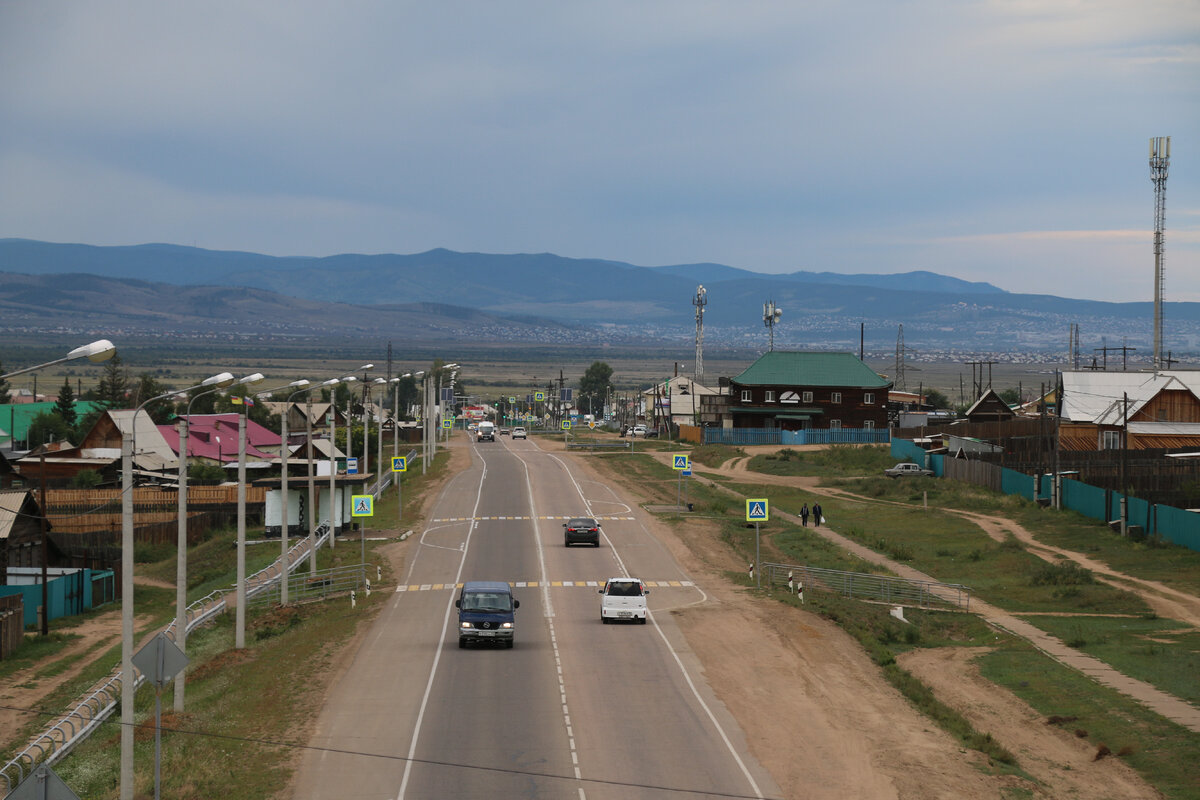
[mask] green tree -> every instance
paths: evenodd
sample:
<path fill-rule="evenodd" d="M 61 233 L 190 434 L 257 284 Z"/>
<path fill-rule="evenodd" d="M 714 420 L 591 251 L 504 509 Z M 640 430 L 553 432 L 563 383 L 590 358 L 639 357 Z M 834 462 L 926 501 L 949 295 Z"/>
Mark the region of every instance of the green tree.
<path fill-rule="evenodd" d="M 130 384 L 129 374 L 118 353 L 105 363 L 96 393 L 96 399 L 108 409 L 121 409 L 130 407 Z"/>
<path fill-rule="evenodd" d="M 158 381 L 150 373 L 142 373 L 139 378 L 129 407 L 135 407 L 145 402 L 151 398 L 158 397 L 171 389 Z M 167 424 L 175 410 L 175 402 L 173 398 L 167 397 L 153 402 L 146 405 L 144 410 L 156 424 Z"/>
<path fill-rule="evenodd" d="M 105 413 L 100 409 L 93 409 L 82 416 L 77 422 L 72 431 L 71 440 L 75 443 L 81 443 L 100 417 Z"/>
<path fill-rule="evenodd" d="M 84 489 L 89 489 L 98 486 L 102 481 L 102 477 L 99 471 L 92 469 L 83 469 L 72 477 L 70 484 L 71 488 Z"/>
<path fill-rule="evenodd" d="M 997 393 L 1000 399 L 1011 406 L 1017 404 L 1020 400 L 1020 396 L 1018 390 L 1014 388 L 1008 388 Z"/>
<path fill-rule="evenodd" d="M 951 402 L 947 396 L 939 390 L 933 389 L 929 389 L 923 391 L 924 397 L 924 403 L 936 409 L 947 409 L 951 407 Z"/>
<path fill-rule="evenodd" d="M 580 396 L 587 399 L 583 402 L 587 403 L 588 413 L 595 413 L 593 409 L 603 407 L 612 384 L 613 368 L 605 362 L 595 361 L 585 372 L 580 380 Z M 579 400 L 575 405 L 579 406 Z"/>
<path fill-rule="evenodd" d="M 410 420 L 414 418 L 408 413 L 409 409 L 421 402 L 419 382 L 412 375 L 400 379 L 398 386 L 398 408 L 394 410 L 397 420 Z"/>
<path fill-rule="evenodd" d="M 59 389 L 58 398 L 54 410 L 63 420 L 69 428 L 74 429 L 78 421 L 75 405 L 75 395 L 70 382 L 69 378 L 65 378 L 63 386 Z"/>
<path fill-rule="evenodd" d="M 50 442 L 69 441 L 71 434 L 71 429 L 56 412 L 40 412 L 32 421 L 27 432 L 27 444 L 31 449 Z"/>

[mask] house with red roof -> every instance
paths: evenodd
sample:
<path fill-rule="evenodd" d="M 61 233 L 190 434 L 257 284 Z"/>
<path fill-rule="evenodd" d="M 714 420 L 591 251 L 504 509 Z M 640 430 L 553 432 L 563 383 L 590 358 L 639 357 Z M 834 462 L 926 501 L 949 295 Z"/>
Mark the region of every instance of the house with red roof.
<path fill-rule="evenodd" d="M 238 462 L 238 426 L 239 412 L 217 414 L 193 415 L 189 417 L 187 456 L 189 463 L 213 464 L 222 466 Z M 246 424 L 246 461 L 273 464 L 279 461 L 282 443 L 280 435 L 248 418 Z M 157 426 L 165 442 L 178 457 L 180 447 L 179 428 L 174 424 Z"/>

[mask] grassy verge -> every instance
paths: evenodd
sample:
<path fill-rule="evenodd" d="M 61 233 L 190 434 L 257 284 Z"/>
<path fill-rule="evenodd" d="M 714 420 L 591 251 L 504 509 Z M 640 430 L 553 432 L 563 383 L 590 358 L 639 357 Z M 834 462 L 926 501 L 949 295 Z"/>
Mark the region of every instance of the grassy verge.
<path fill-rule="evenodd" d="M 893 466 L 896 462 L 885 445 L 835 445 L 825 449 L 813 450 L 782 449 L 774 453 L 755 455 L 748 464 L 750 470 L 767 474 L 787 476 L 818 476 L 822 477 L 845 476 L 880 475 L 884 469 Z"/>

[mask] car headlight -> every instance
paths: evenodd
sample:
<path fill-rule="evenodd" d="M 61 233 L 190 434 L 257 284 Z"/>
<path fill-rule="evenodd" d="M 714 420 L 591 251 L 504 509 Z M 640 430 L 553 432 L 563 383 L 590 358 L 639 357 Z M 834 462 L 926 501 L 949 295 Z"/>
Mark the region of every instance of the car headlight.
<path fill-rule="evenodd" d="M 513 623 L 511 622 L 505 622 L 501 624 L 501 628 L 508 629 L 514 628 L 513 627 Z"/>
<path fill-rule="evenodd" d="M 465 622 L 460 622 L 460 628 L 464 629 L 468 629 L 472 627 L 472 623 L 463 621 Z"/>

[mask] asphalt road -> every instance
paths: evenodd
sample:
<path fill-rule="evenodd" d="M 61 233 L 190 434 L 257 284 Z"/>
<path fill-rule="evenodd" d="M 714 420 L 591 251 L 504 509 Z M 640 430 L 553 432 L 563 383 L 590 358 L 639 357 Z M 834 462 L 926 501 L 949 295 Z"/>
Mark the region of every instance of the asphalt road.
<path fill-rule="evenodd" d="M 453 478 L 432 508 L 427 528 L 411 541 L 406 573 L 344 677 L 327 697 L 296 784 L 295 799 L 423 800 L 427 798 L 620 798 L 624 800 L 719 797 L 780 797 L 778 787 L 745 750 L 742 731 L 712 694 L 667 610 L 703 600 L 704 595 L 642 523 L 643 516 L 612 488 L 584 478 L 570 454 L 543 452 L 535 442 L 499 439 L 472 445 L 472 466 Z M 454 584 L 469 580 L 509 581 L 518 600 L 515 648 L 458 648 Z M 649 624 L 601 624 L 598 589 L 605 577 L 638 576 L 651 587 Z M 602 522 L 601 547 L 564 547 L 562 522 L 573 514 L 595 516 Z"/>

